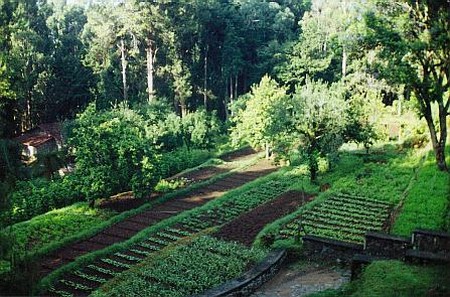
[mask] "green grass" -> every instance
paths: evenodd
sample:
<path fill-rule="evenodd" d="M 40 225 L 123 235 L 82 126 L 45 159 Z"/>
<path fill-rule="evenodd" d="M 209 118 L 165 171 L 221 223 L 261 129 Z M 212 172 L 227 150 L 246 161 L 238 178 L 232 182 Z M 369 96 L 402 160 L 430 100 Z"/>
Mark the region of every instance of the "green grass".
<path fill-rule="evenodd" d="M 319 179 L 319 184 L 329 184 L 331 187 L 328 191 L 319 193 L 315 200 L 305 205 L 295 212 L 268 225 L 262 230 L 255 241 L 255 245 L 259 246 L 264 243 L 263 237 L 275 237 L 276 241 L 274 242 L 273 247 L 280 247 L 294 249 L 299 249 L 300 243 L 298 240 L 290 239 L 283 239 L 278 236 L 280 232 L 286 224 L 290 222 L 300 215 L 323 202 L 330 197 L 340 193 L 366 197 L 391 203 L 398 203 L 401 199 L 411 180 L 414 175 L 414 171 L 420 165 L 421 155 L 419 151 L 407 150 L 398 150 L 396 146 L 390 145 L 384 145 L 372 149 L 372 153 L 367 155 L 360 151 L 342 151 L 339 160 L 330 171 L 322 173 Z M 293 184 L 293 188 L 316 192 L 308 180 L 303 178 L 297 184 Z M 290 174 L 298 174 L 303 173 L 293 169 Z"/>
<path fill-rule="evenodd" d="M 444 266 L 416 266 L 403 263 L 403 262 L 392 260 L 390 261 L 378 261 L 368 265 L 359 279 L 348 284 L 342 288 L 337 290 L 329 290 L 319 293 L 308 295 L 308 297 L 400 297 L 444 296 L 450 295 L 450 271 Z"/>
<path fill-rule="evenodd" d="M 414 229 L 418 228 L 422 229 L 443 230 L 449 227 L 447 225 L 450 194 L 450 174 L 448 173 L 439 171 L 436 166 L 434 153 L 430 151 L 423 166 L 418 173 L 417 180 L 415 181 L 406 197 L 403 207 L 392 229 L 392 233 L 400 235 L 409 236 Z M 447 154 L 447 163 L 450 163 L 450 146 L 447 146 L 446 152 Z"/>
<path fill-rule="evenodd" d="M 151 296 L 160 297 L 169 296 L 178 297 L 200 293 L 207 289 L 218 285 L 227 280 L 238 276 L 245 271 L 246 267 L 263 259 L 266 251 L 255 249 L 249 249 L 241 245 L 226 242 L 207 236 L 202 236 L 191 241 L 175 247 L 149 257 L 143 262 L 103 285 L 100 289 L 92 294 L 97 297 L 106 296 Z"/>
<path fill-rule="evenodd" d="M 116 214 L 115 212 L 90 208 L 87 203 L 77 203 L 70 206 L 48 212 L 42 215 L 37 216 L 30 220 L 13 225 L 1 231 L 0 236 L 8 237 L 12 235 L 13 249 L 15 256 L 21 255 L 32 254 L 41 249 L 45 249 L 56 242 L 60 242 L 78 233 L 82 230 L 90 229 L 107 220 Z"/>

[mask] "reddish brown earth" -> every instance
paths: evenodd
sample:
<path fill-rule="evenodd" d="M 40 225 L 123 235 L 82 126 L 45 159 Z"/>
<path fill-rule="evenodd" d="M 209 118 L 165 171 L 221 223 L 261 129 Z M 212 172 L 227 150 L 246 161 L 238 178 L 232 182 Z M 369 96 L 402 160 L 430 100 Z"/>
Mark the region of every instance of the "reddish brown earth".
<path fill-rule="evenodd" d="M 311 201 L 314 197 L 313 196 L 296 191 L 288 191 L 275 199 L 248 212 L 243 214 L 234 220 L 224 225 L 214 236 L 221 239 L 238 242 L 248 246 L 251 246 L 259 232 L 263 229 L 265 225 L 294 211 L 307 202 Z"/>
<path fill-rule="evenodd" d="M 115 195 L 106 200 L 100 201 L 97 207 L 104 209 L 109 209 L 118 212 L 122 212 L 137 208 L 144 204 L 152 201 L 162 196 L 165 193 L 153 193 L 148 197 L 139 199 L 135 199 L 132 192 L 130 191 Z M 223 165 L 225 166 L 210 166 L 201 168 L 184 173 L 177 174 L 167 180 L 185 179 L 187 182 L 186 186 L 203 181 L 207 180 L 219 174 L 227 172 L 234 168 L 232 166 Z M 239 162 L 255 155 L 257 152 L 250 148 L 245 148 L 243 149 L 226 154 L 221 157 L 222 160 L 228 162 Z"/>
<path fill-rule="evenodd" d="M 157 205 L 150 209 L 130 217 L 109 227 L 90 238 L 71 244 L 43 257 L 38 264 L 38 277 L 41 278 L 58 268 L 73 261 L 78 257 L 97 250 L 103 249 L 113 244 L 127 240 L 142 230 L 165 219 L 201 205 L 220 196 L 230 190 L 243 185 L 248 182 L 268 174 L 277 169 L 268 161 L 264 160 L 260 161 L 240 172 L 234 173 L 200 189 L 198 189 L 184 196 L 174 198 L 161 204 Z"/>

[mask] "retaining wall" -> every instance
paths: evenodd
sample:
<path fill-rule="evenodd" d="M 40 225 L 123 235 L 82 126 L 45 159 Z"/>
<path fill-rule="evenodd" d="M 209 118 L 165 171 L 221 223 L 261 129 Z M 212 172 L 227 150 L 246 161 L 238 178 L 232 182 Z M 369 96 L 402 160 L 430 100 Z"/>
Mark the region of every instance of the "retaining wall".
<path fill-rule="evenodd" d="M 206 291 L 199 295 L 195 295 L 190 297 L 215 297 L 248 296 L 277 273 L 286 257 L 286 250 L 277 250 L 270 253 L 263 261 L 253 268 L 239 277 L 229 281 L 215 288 Z"/>

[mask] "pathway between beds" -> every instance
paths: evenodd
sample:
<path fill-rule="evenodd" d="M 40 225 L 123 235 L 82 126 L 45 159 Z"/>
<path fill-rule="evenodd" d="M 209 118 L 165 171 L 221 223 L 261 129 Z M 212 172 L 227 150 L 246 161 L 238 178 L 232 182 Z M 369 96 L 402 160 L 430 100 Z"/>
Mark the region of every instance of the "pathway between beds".
<path fill-rule="evenodd" d="M 74 261 L 76 258 L 94 251 L 103 249 L 113 244 L 127 240 L 142 230 L 163 220 L 187 210 L 193 209 L 221 196 L 226 192 L 275 171 L 276 167 L 272 165 L 269 161 L 262 159 L 253 165 L 223 178 L 205 187 L 195 190 L 187 195 L 171 199 L 148 210 L 128 218 L 107 228 L 91 238 L 72 244 L 43 257 L 38 266 L 38 276 L 40 279 L 60 267 Z M 239 159 L 240 160 L 256 157 L 252 154 L 245 157 L 239 155 L 235 158 L 231 157 L 226 161 Z"/>
<path fill-rule="evenodd" d="M 304 193 L 296 191 L 289 191 L 284 193 L 275 199 L 241 215 L 232 221 L 224 225 L 219 231 L 214 234 L 215 237 L 229 241 L 235 241 L 248 246 L 251 246 L 259 232 L 268 224 L 294 211 L 304 204 L 312 200 L 315 197 Z"/>

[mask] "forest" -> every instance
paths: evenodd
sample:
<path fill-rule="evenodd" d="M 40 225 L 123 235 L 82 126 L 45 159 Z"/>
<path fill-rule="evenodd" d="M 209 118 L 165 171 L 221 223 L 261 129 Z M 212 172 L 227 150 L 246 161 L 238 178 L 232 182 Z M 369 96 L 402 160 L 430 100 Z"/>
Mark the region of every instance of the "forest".
<path fill-rule="evenodd" d="M 44 294 L 67 296 L 93 294 L 97 296 L 124 296 L 130 286 L 151 296 L 181 296 L 198 294 L 242 273 L 242 269 L 263 259 L 268 248 L 283 247 L 298 253 L 302 245 L 293 240 L 302 219 L 306 229 L 319 236 L 361 244 L 365 231 L 383 231 L 394 235 L 409 236 L 418 227 L 446 233 L 450 231 L 450 183 L 448 126 L 450 122 L 450 2 L 443 0 L 331 0 L 17 0 L 0 0 L 0 292 L 11 295 Z M 94 248 L 78 249 L 76 256 L 63 257 L 63 267 L 45 266 L 39 261 L 106 232 L 112 226 L 187 195 L 192 195 L 222 179 L 236 173 L 233 186 L 218 189 L 226 194 L 155 223 L 148 223 L 138 234 Z M 294 210 L 281 205 L 278 216 L 262 223 L 259 236 L 250 240 L 251 249 L 243 250 L 215 234 L 238 216 L 244 216 L 278 198 L 279 194 L 295 190 L 304 194 Z M 162 274 L 164 261 L 178 261 L 181 268 L 198 255 L 192 249 L 208 249 L 230 258 L 203 260 L 230 264 L 228 273 L 218 277 L 208 263 L 197 260 L 212 277 L 189 287 L 180 284 L 180 269 L 161 288 L 156 285 L 169 276 Z M 422 278 L 428 281 L 407 286 L 405 296 L 421 296 L 422 289 L 436 290 L 444 296 L 450 292 L 450 283 L 438 287 L 440 268 L 430 268 Z M 363 294 L 377 276 L 366 274 L 358 284 L 326 296 L 392 296 Z M 357 214 L 349 227 L 339 212 L 352 211 L 355 205 L 364 205 L 375 212 L 389 208 L 389 215 Z M 402 269 L 417 277 L 416 267 L 396 262 L 384 269 Z M 173 256 L 163 252 L 166 240 L 187 240 L 175 244 Z M 143 260 L 153 273 L 144 277 L 133 265 Z M 90 264 L 91 275 L 83 265 L 99 259 L 112 267 L 109 274 L 102 265 Z M 144 235 L 158 234 L 153 243 L 141 242 Z M 328 226 L 322 220 L 342 227 L 340 232 Z M 304 193 L 317 197 L 306 204 Z M 429 188 L 429 200 L 419 188 Z M 159 280 L 146 287 L 148 277 Z M 127 274 L 140 280 L 128 283 Z"/>

